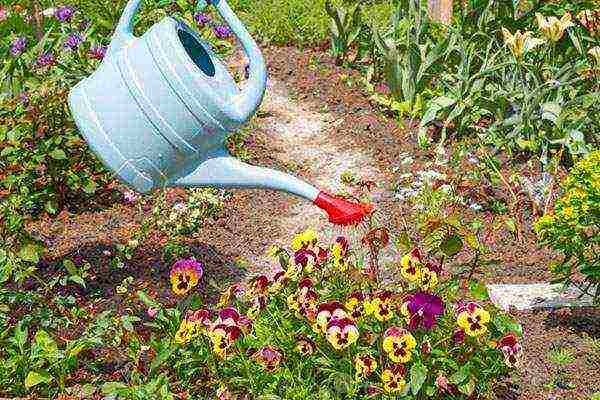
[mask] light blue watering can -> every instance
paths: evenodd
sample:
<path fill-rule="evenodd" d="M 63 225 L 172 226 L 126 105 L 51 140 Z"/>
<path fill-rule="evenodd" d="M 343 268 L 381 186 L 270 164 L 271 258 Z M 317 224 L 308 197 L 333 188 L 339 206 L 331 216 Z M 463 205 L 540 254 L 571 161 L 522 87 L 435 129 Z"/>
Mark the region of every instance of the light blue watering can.
<path fill-rule="evenodd" d="M 296 177 L 274 170 L 245 164 L 230 156 L 224 144 L 227 134 L 239 128 L 251 118 L 262 100 L 265 91 L 267 75 L 265 63 L 258 46 L 224 0 L 212 0 L 211 2 L 239 40 L 250 62 L 248 80 L 243 89 L 238 88 L 231 75 L 206 42 L 182 21 L 169 17 L 164 18 L 138 38 L 133 35 L 133 18 L 142 0 L 130 0 L 118 24 L 105 58 L 97 70 L 74 87 L 69 94 L 69 106 L 78 127 L 94 152 L 127 185 L 142 193 L 168 186 L 262 188 L 284 191 L 308 199 L 327 211 L 332 222 L 342 224 L 358 222 L 368 211 L 364 206 L 332 197 Z"/>

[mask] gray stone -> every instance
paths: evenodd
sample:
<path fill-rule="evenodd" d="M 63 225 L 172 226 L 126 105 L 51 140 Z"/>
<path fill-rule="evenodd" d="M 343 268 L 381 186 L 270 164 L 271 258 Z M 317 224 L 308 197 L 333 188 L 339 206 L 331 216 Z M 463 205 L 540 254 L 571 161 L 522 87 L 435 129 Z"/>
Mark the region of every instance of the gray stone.
<path fill-rule="evenodd" d="M 593 305 L 593 299 L 588 294 L 581 296 L 581 291 L 575 287 L 569 287 L 565 289 L 562 284 L 538 283 L 535 284 L 488 284 L 487 287 L 491 301 L 498 307 L 504 310 L 511 308 L 518 310 L 527 310 L 545 308 L 576 307 L 587 307 Z"/>

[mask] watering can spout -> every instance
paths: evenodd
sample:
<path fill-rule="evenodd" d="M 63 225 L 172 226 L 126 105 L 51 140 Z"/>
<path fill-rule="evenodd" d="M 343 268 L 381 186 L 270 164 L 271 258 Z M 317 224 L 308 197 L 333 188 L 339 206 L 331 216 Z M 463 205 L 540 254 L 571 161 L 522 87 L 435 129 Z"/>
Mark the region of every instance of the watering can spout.
<path fill-rule="evenodd" d="M 228 188 L 235 187 L 240 188 L 269 189 L 286 192 L 307 199 L 326 212 L 331 222 L 338 225 L 353 225 L 360 222 L 373 211 L 372 205 L 352 202 L 338 197 L 332 196 L 291 175 L 270 169 L 246 164 L 226 154 L 224 149 L 222 155 L 218 155 L 205 161 L 190 174 L 173 182 L 170 186 L 195 187 L 213 187 Z"/>
<path fill-rule="evenodd" d="M 231 111 L 231 118 L 241 124 L 250 119 L 262 101 L 266 86 L 267 78 L 267 72 L 265 62 L 259 47 L 244 26 L 224 0 L 210 0 L 210 4 L 213 4 L 221 16 L 229 26 L 240 42 L 250 63 L 249 68 L 249 77 L 244 87 L 239 94 L 233 97 Z"/>
<path fill-rule="evenodd" d="M 197 187 L 246 188 L 269 189 L 287 192 L 304 198 L 314 203 L 319 194 L 319 190 L 311 185 L 293 176 L 274 170 L 244 163 L 233 157 L 228 155 L 223 150 L 223 155 L 219 155 L 209 158 L 200 165 L 191 173 L 173 182 L 172 186 Z"/>

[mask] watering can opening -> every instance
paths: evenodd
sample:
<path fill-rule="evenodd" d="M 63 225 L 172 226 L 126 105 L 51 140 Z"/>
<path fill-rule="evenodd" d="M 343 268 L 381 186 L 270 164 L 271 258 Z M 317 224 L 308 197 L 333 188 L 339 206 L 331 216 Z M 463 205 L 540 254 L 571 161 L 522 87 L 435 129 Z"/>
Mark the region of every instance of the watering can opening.
<path fill-rule="evenodd" d="M 178 24 L 177 33 L 179 39 L 185 51 L 194 63 L 203 73 L 209 77 L 215 77 L 215 66 L 210 56 L 202 44 L 180 24 Z"/>

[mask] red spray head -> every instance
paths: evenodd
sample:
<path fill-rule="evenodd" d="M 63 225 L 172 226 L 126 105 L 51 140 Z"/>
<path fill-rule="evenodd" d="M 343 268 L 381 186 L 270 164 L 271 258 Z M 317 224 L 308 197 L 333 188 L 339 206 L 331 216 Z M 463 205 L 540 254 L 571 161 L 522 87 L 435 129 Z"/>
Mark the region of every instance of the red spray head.
<path fill-rule="evenodd" d="M 327 212 L 330 222 L 337 225 L 354 225 L 360 223 L 368 215 L 373 211 L 374 207 L 372 204 L 366 204 L 351 202 L 347 200 L 333 196 L 321 191 L 314 201 L 314 204 Z"/>

